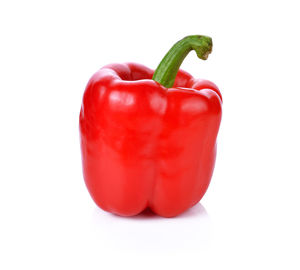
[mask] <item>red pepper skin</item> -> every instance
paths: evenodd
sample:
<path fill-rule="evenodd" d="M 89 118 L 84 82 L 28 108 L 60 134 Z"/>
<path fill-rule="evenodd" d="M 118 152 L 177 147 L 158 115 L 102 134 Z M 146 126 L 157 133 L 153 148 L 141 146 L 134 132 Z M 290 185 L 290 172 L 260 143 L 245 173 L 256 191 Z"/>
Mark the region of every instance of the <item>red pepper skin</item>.
<path fill-rule="evenodd" d="M 157 214 L 164 217 L 172 217 L 180 214 L 201 200 L 207 189 L 213 172 L 216 154 L 216 140 L 222 115 L 222 100 L 220 92 L 215 84 L 206 80 L 193 79 L 191 75 L 181 70 L 177 74 L 174 86 L 170 88 L 166 88 L 158 83 L 151 79 L 154 71 L 142 65 L 131 63 L 125 64 L 113 64 L 104 67 L 94 74 L 88 83 L 84 95 L 80 115 L 80 130 L 83 172 L 86 185 L 95 203 L 103 210 L 123 216 L 130 216 L 137 215 L 147 207 Z"/>

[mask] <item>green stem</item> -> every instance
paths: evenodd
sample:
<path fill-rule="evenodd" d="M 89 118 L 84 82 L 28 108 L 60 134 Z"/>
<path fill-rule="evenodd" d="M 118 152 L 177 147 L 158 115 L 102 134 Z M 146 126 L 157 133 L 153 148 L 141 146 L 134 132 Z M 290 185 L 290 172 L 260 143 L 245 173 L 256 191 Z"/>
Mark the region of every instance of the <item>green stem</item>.
<path fill-rule="evenodd" d="M 162 85 L 168 88 L 172 87 L 174 83 L 177 73 L 183 61 L 188 54 L 191 50 L 195 50 L 199 58 L 203 60 L 207 59 L 212 50 L 212 40 L 210 37 L 197 35 L 191 35 L 193 36 L 188 36 L 177 42 L 168 52 L 162 60 L 159 65 L 155 71 L 152 79 L 156 81 Z"/>

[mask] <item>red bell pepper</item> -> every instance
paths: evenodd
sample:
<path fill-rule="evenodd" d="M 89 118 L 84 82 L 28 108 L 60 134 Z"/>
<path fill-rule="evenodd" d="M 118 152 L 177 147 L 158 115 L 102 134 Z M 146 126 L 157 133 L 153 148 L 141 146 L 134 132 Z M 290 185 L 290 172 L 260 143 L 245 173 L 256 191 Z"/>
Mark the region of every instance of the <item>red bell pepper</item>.
<path fill-rule="evenodd" d="M 202 198 L 208 187 L 214 168 L 216 153 L 216 139 L 221 119 L 222 98 L 217 86 L 208 80 L 195 79 L 189 74 L 179 69 L 182 62 L 190 50 L 195 50 L 199 58 L 206 60 L 212 49 L 212 39 L 205 36 L 188 36 L 175 44 L 166 55 L 155 72 L 147 67 L 133 63 L 107 65 L 94 74 L 88 83 L 84 95 L 80 115 L 80 128 L 83 172 L 86 185 L 95 203 L 104 210 L 123 216 L 129 216 L 136 215 L 148 208 L 159 215 L 166 217 L 176 216 L 197 203 Z"/>

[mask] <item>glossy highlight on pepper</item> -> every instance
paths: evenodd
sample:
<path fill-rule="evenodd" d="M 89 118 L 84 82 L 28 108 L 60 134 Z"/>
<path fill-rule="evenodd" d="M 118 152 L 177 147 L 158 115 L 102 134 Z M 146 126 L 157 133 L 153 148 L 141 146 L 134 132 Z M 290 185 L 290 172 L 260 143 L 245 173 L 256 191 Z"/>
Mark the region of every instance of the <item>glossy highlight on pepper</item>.
<path fill-rule="evenodd" d="M 175 44 L 162 61 L 158 68 L 154 71 L 142 65 L 134 63 L 116 64 L 107 65 L 94 74 L 88 83 L 84 93 L 80 116 L 80 132 L 83 172 L 86 185 L 91 196 L 97 205 L 104 210 L 122 216 L 132 216 L 138 214 L 147 208 L 164 217 L 172 217 L 180 214 L 200 201 L 207 189 L 211 179 L 214 167 L 216 155 L 216 140 L 222 115 L 222 98 L 219 90 L 215 84 L 209 81 L 201 79 L 195 79 L 188 73 L 178 69 L 184 58 L 190 50 L 196 50 L 198 57 L 205 60 L 212 49 L 212 43 L 210 38 L 203 36 L 189 36 Z"/>

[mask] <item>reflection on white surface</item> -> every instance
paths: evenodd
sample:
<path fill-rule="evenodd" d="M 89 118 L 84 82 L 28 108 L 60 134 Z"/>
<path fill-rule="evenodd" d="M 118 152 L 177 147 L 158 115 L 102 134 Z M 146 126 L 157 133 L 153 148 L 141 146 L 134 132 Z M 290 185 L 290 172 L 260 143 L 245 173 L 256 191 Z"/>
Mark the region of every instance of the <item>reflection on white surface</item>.
<path fill-rule="evenodd" d="M 110 243 L 109 249 L 134 249 L 136 252 L 164 250 L 170 250 L 170 251 L 186 249 L 196 249 L 199 247 L 208 247 L 210 240 L 210 236 L 211 224 L 209 216 L 203 206 L 199 203 L 178 217 L 172 218 L 164 218 L 156 215 L 149 211 L 146 211 L 139 215 L 134 217 L 121 217 L 105 212 L 100 209 L 95 207 L 92 217 L 92 227 L 99 242 Z"/>

